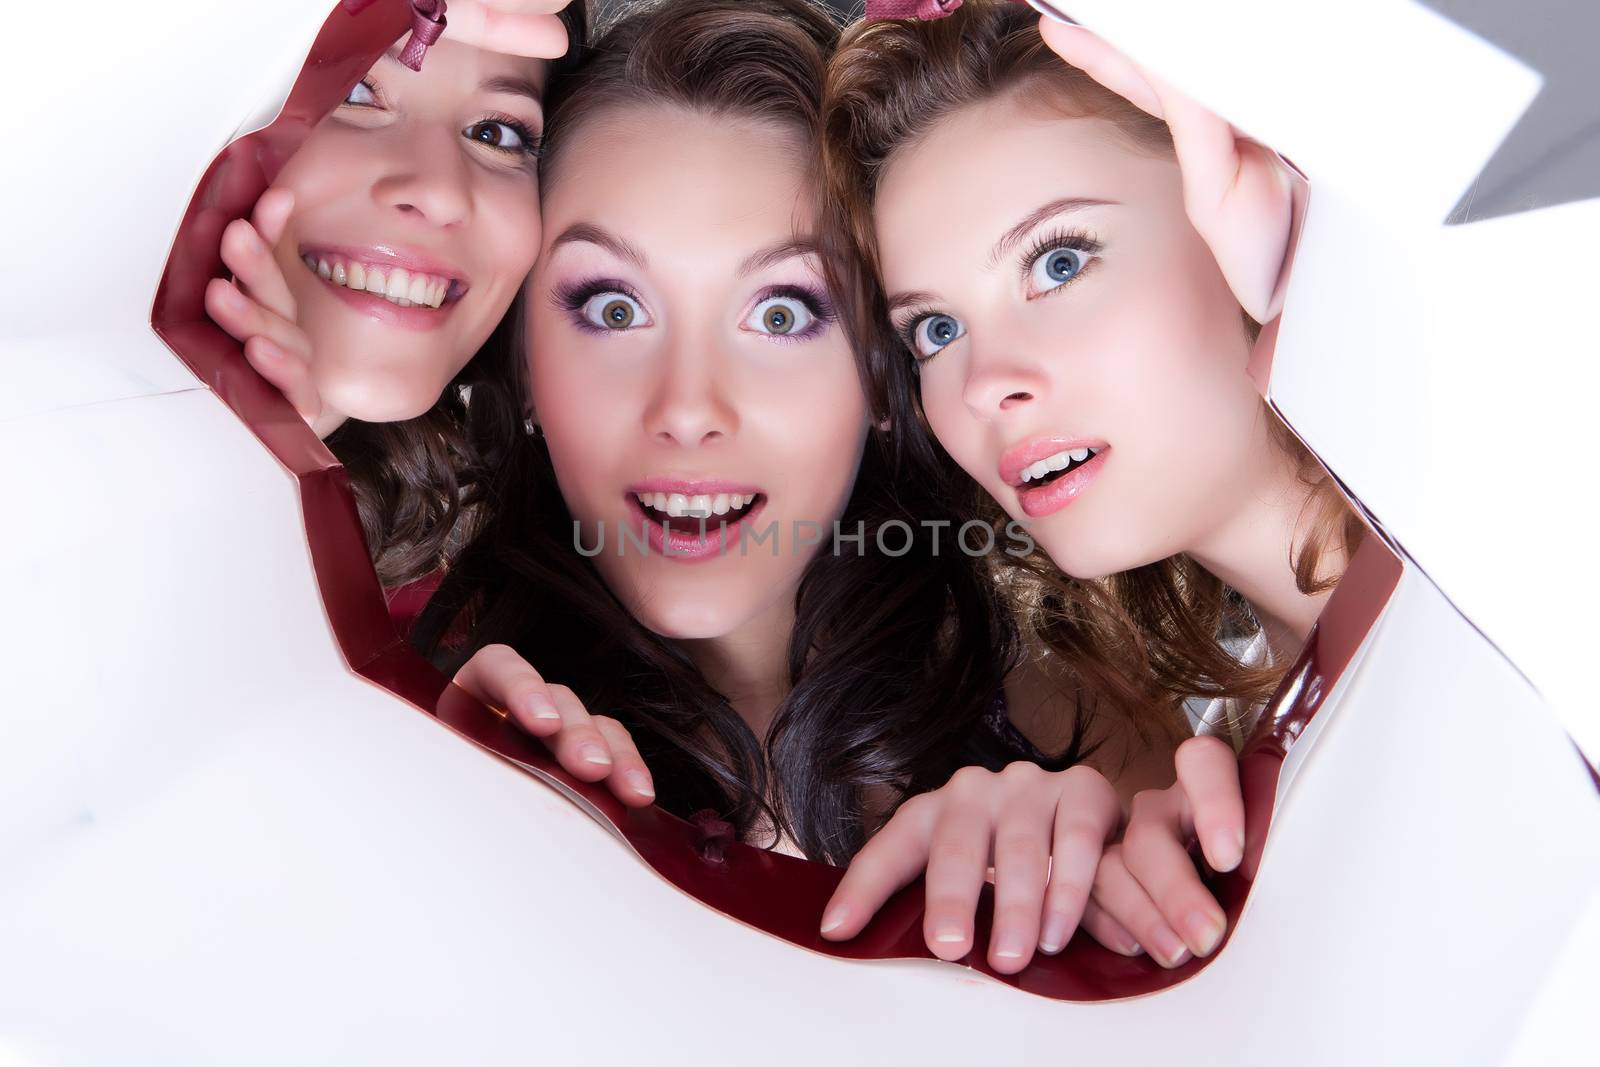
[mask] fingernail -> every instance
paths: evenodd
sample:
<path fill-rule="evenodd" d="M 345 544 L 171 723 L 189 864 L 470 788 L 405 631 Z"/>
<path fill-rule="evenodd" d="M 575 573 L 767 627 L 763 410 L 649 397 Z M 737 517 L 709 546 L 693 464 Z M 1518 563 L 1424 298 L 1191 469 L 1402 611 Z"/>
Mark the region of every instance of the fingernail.
<path fill-rule="evenodd" d="M 1123 954 L 1131 957 L 1140 955 L 1143 951 L 1142 947 L 1136 942 L 1130 940 L 1124 946 L 1122 950 Z"/>
<path fill-rule="evenodd" d="M 242 310 L 246 305 L 244 297 L 230 284 L 225 282 L 217 288 L 219 298 L 228 309 L 235 310 Z"/>
<path fill-rule="evenodd" d="M 1184 923 L 1188 936 L 1188 941 L 1198 955 L 1205 956 L 1212 952 L 1220 941 L 1226 928 L 1225 920 L 1219 916 L 1202 911 L 1196 910 L 1188 915 Z"/>
<path fill-rule="evenodd" d="M 1230 871 L 1237 867 L 1242 859 L 1243 849 L 1243 833 L 1241 829 L 1237 834 L 1221 831 L 1213 835 L 1209 851 L 1216 859 L 1218 870 L 1222 872 Z"/>
<path fill-rule="evenodd" d="M 1001 959 L 1020 959 L 1024 955 L 1025 947 L 1022 939 L 1011 933 L 999 935 L 994 950 L 995 957 Z"/>
<path fill-rule="evenodd" d="M 1040 951 L 1050 955 L 1058 954 L 1064 947 L 1069 933 L 1065 928 L 1066 924 L 1064 917 L 1053 916 L 1046 920 L 1039 944 Z"/>
<path fill-rule="evenodd" d="M 965 930 L 959 927 L 945 926 L 936 931 L 934 940 L 939 943 L 950 944 L 963 943 L 967 936 Z"/>
<path fill-rule="evenodd" d="M 1162 924 L 1153 932 L 1151 949 L 1154 956 L 1167 967 L 1178 966 L 1188 954 L 1187 947 L 1174 931 Z"/>
<path fill-rule="evenodd" d="M 531 715 L 533 719 L 540 721 L 551 721 L 560 719 L 560 713 L 552 705 L 535 702 L 531 707 Z"/>
<path fill-rule="evenodd" d="M 601 747 L 593 745 L 583 747 L 580 751 L 584 762 L 597 765 L 610 765 L 612 760 L 609 754 Z"/>
<path fill-rule="evenodd" d="M 635 792 L 652 799 L 656 795 L 649 776 L 646 772 L 635 770 L 627 773 L 625 777 Z"/>
<path fill-rule="evenodd" d="M 844 908 L 836 908 L 825 915 L 819 932 L 826 934 L 842 926 L 846 917 Z"/>

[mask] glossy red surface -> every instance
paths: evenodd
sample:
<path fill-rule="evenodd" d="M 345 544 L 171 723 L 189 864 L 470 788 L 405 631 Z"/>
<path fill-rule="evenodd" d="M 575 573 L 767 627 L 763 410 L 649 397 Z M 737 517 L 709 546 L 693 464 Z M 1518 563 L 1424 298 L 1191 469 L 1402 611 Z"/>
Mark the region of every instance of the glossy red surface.
<path fill-rule="evenodd" d="M 625 809 L 604 790 L 566 776 L 536 741 L 444 679 L 405 645 L 370 564 L 345 472 L 285 400 L 246 364 L 239 345 L 205 318 L 201 299 L 207 280 L 224 275 L 218 248 L 223 226 L 245 215 L 310 129 L 412 23 L 410 0 L 375 0 L 354 12 L 337 7 L 322 28 L 284 110 L 272 124 L 229 145 L 206 172 L 188 208 L 163 276 L 152 314 L 152 326 L 183 362 L 239 417 L 298 482 L 310 554 L 330 626 L 352 671 L 429 714 L 459 735 L 575 796 L 628 841 L 644 862 L 674 886 L 733 919 L 815 952 L 848 959 L 933 958 L 922 941 L 920 882 L 898 893 L 859 937 L 844 945 L 823 941 L 817 932 L 823 908 L 843 873 L 834 868 L 734 843 L 704 850 L 705 829 L 656 809 Z M 1283 756 L 1317 711 L 1384 607 L 1402 572 L 1401 560 L 1375 535 L 1361 549 L 1241 762 L 1249 813 L 1246 870 L 1254 871 L 1264 845 Z M 1210 962 L 1199 959 L 1169 972 L 1143 957 L 1131 959 L 1112 953 L 1080 934 L 1056 957 L 1041 957 L 1018 976 L 991 972 L 981 951 L 960 964 L 1030 993 L 1063 1000 L 1098 1001 L 1152 992 L 1180 983 Z M 1238 873 L 1215 879 L 1215 888 L 1231 922 L 1239 916 L 1250 887 L 1249 875 Z M 980 910 L 976 944 L 987 944 L 987 906 Z"/>

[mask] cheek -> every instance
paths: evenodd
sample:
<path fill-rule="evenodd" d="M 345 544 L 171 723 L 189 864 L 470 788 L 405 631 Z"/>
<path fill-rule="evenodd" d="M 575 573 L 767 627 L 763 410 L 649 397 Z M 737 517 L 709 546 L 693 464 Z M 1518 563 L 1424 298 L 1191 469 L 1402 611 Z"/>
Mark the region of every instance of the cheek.
<path fill-rule="evenodd" d="M 929 427 L 938 444 L 966 471 L 980 481 L 991 476 L 998 478 L 990 463 L 982 462 L 980 454 L 983 448 L 984 431 L 964 399 L 965 369 L 959 353 L 946 353 L 923 365 L 915 386 L 919 391 L 922 408 Z"/>
<path fill-rule="evenodd" d="M 525 179 L 512 182 L 498 179 L 480 196 L 479 223 L 472 244 L 484 258 L 484 268 L 493 275 L 496 286 L 520 286 L 531 270 L 538 253 L 542 236 L 541 218 L 536 184 Z"/>

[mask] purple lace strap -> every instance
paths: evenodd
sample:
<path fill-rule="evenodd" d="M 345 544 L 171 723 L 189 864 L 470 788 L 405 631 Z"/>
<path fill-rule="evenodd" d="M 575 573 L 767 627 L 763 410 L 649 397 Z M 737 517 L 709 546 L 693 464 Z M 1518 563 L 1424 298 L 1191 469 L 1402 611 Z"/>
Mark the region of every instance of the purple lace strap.
<path fill-rule="evenodd" d="M 447 23 L 445 15 L 447 5 L 446 0 L 412 0 L 413 16 L 411 36 L 399 57 L 400 62 L 414 71 L 420 71 L 427 48 L 436 42 L 446 29 Z"/>
<path fill-rule="evenodd" d="M 866 20 L 887 19 L 914 19 L 929 21 L 948 16 L 961 6 L 962 0 L 867 0 L 865 15 Z"/>

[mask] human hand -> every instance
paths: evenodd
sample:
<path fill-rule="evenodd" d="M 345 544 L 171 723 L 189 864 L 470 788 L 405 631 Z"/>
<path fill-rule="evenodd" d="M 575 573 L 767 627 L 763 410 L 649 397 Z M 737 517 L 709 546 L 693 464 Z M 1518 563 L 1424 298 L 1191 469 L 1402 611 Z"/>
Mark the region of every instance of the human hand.
<path fill-rule="evenodd" d="M 1036 947 L 1048 953 L 1060 952 L 1079 923 L 1103 847 L 1120 822 L 1120 805 L 1111 784 L 1086 765 L 1050 773 L 1030 763 L 1014 763 L 997 773 L 974 767 L 962 768 L 943 788 L 908 799 L 855 857 L 824 912 L 821 935 L 832 941 L 855 937 L 891 895 L 926 871 L 924 934 L 929 951 L 943 960 L 958 960 L 972 949 L 974 915 L 989 866 L 994 868 L 994 919 L 987 960 L 998 973 L 1017 973 L 1029 963 Z"/>
<path fill-rule="evenodd" d="M 1287 255 L 1294 200 L 1289 172 L 1273 151 L 1241 134 L 1225 120 L 1147 72 L 1091 32 L 1078 26 L 1042 17 L 1039 30 L 1048 46 L 1067 62 L 1170 126 L 1181 174 L 1185 207 L 1191 223 L 1209 246 L 1237 301 L 1258 322 L 1265 323 L 1281 311 L 1283 270 Z"/>
<path fill-rule="evenodd" d="M 627 730 L 613 718 L 590 715 L 570 687 L 549 684 L 519 654 L 506 645 L 489 645 L 477 651 L 452 680 L 484 704 L 506 711 L 522 728 L 539 738 L 566 771 L 584 782 L 603 782 L 622 803 L 637 807 L 649 806 L 655 797 L 652 779 Z"/>
<path fill-rule="evenodd" d="M 451 40 L 496 52 L 535 58 L 556 59 L 564 55 L 569 47 L 567 31 L 557 14 L 568 5 L 569 0 L 451 0 L 447 13 L 447 34 Z"/>
<path fill-rule="evenodd" d="M 281 239 L 294 205 L 293 193 L 283 189 L 268 189 L 258 200 L 250 220 L 234 219 L 221 233 L 221 256 L 234 279 L 211 279 L 205 290 L 205 307 L 212 320 L 242 344 L 247 362 L 279 390 L 320 438 L 332 432 L 342 419 L 324 406 L 312 378 L 312 346 L 308 335 L 298 325 L 296 303 L 271 249 Z"/>
<path fill-rule="evenodd" d="M 1194 956 L 1206 956 L 1215 950 L 1226 930 L 1226 918 L 1214 897 L 1203 885 L 1188 848 L 1198 838 L 1206 863 L 1217 872 L 1232 871 L 1242 862 L 1244 847 L 1244 812 L 1237 759 L 1232 749 L 1217 737 L 1204 736 L 1187 739 L 1176 751 L 1177 783 L 1165 789 L 1143 791 L 1134 797 L 1130 817 L 1120 842 L 1106 849 L 1095 875 L 1092 897 L 1082 924 L 1102 945 L 1133 955 L 1142 947 L 1162 965 L 1174 968 Z"/>

